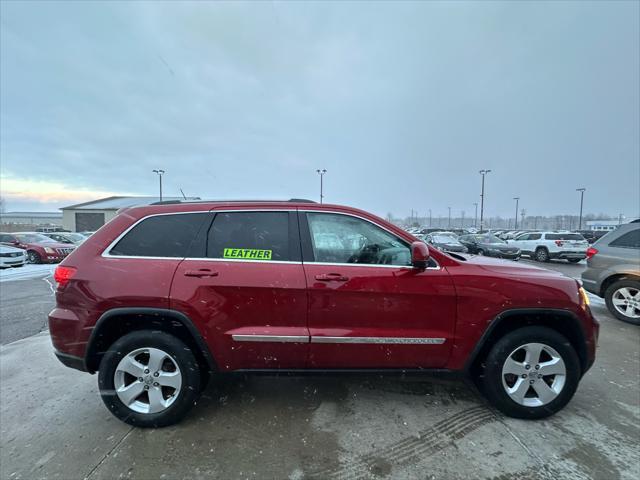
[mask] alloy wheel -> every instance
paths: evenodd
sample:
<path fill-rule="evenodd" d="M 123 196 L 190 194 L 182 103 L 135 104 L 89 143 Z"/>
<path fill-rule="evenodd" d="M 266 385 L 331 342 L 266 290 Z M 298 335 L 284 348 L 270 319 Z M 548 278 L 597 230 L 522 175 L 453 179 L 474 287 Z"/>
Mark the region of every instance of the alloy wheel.
<path fill-rule="evenodd" d="M 531 407 L 537 407 L 545 405 L 555 400 L 562 391 L 566 381 L 567 370 L 564 361 L 557 351 L 549 346 L 541 343 L 529 343 L 516 348 L 505 360 L 502 370 L 502 383 L 506 392 L 512 400 L 520 405 Z"/>
<path fill-rule="evenodd" d="M 115 393 L 122 403 L 132 410 L 139 413 L 158 413 L 170 407 L 179 395 L 182 384 L 182 374 L 176 362 L 168 353 L 156 348 L 139 348 L 126 355 L 119 363 L 114 374 L 114 381 Z"/>
<path fill-rule="evenodd" d="M 627 317 L 635 319 L 640 318 L 640 289 L 629 287 L 622 287 L 613 292 L 611 301 L 615 309 L 621 314 Z"/>

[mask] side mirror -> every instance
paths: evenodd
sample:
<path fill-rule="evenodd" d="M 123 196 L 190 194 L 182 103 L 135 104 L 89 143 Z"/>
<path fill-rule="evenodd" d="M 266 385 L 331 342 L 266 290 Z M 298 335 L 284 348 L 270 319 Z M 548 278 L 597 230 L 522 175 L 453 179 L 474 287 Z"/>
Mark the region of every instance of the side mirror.
<path fill-rule="evenodd" d="M 413 267 L 419 269 L 427 269 L 428 263 L 430 257 L 428 248 L 426 244 L 422 242 L 416 241 L 411 244 L 411 262 Z"/>

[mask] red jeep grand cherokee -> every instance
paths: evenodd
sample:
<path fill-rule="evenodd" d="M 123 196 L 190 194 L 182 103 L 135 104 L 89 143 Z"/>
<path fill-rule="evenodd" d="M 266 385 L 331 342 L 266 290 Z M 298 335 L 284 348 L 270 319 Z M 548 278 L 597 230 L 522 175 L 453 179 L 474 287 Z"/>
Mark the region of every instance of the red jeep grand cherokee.
<path fill-rule="evenodd" d="M 192 406 L 208 377 L 216 372 L 249 371 L 330 371 L 351 370 L 442 371 L 463 372 L 477 381 L 492 404 L 508 415 L 521 418 L 543 418 L 563 408 L 575 393 L 580 378 L 593 365 L 599 326 L 590 312 L 586 295 L 575 280 L 546 270 L 483 257 L 446 254 L 427 246 L 396 226 L 366 212 L 341 206 L 294 201 L 286 202 L 211 202 L 162 204 L 126 209 L 81 245 L 56 269 L 57 305 L 48 318 L 55 353 L 65 365 L 99 375 L 99 388 L 105 404 L 119 419 L 137 426 L 165 426 L 179 421 Z"/>

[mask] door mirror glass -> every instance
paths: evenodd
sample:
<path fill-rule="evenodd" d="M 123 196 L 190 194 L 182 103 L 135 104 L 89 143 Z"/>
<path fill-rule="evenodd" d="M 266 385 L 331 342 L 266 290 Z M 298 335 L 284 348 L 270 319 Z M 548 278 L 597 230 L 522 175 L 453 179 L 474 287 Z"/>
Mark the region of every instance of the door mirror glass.
<path fill-rule="evenodd" d="M 426 244 L 418 241 L 411 244 L 411 261 L 414 268 L 422 269 L 426 269 L 428 265 L 429 257 L 430 257 L 428 248 Z"/>

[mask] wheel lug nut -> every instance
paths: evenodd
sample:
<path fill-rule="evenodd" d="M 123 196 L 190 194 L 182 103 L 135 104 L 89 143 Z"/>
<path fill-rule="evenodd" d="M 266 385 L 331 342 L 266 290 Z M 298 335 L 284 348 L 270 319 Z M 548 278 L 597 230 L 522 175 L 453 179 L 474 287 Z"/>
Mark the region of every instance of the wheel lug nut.
<path fill-rule="evenodd" d="M 535 365 L 535 369 L 537 370 L 541 367 L 539 365 Z"/>
<path fill-rule="evenodd" d="M 142 382 L 144 380 L 142 379 L 144 378 L 140 377 L 138 378 L 139 382 Z"/>
<path fill-rule="evenodd" d="M 528 370 L 531 368 L 530 365 L 525 365 L 525 369 Z"/>
<path fill-rule="evenodd" d="M 156 371 L 153 375 L 154 377 L 158 377 L 159 375 L 158 371 L 157 373 Z"/>
<path fill-rule="evenodd" d="M 146 374 L 150 373 L 149 372 L 149 369 L 145 369 L 144 372 Z"/>
<path fill-rule="evenodd" d="M 156 388 L 157 386 L 158 388 L 159 384 L 158 382 L 154 382 L 154 384 L 153 384 Z"/>
<path fill-rule="evenodd" d="M 535 380 L 530 380 L 530 384 L 533 384 Z"/>
<path fill-rule="evenodd" d="M 522 378 L 527 378 L 527 374 L 522 374 Z"/>
<path fill-rule="evenodd" d="M 144 390 L 148 390 L 149 388 L 148 384 L 147 386 L 146 384 L 144 387 Z"/>

